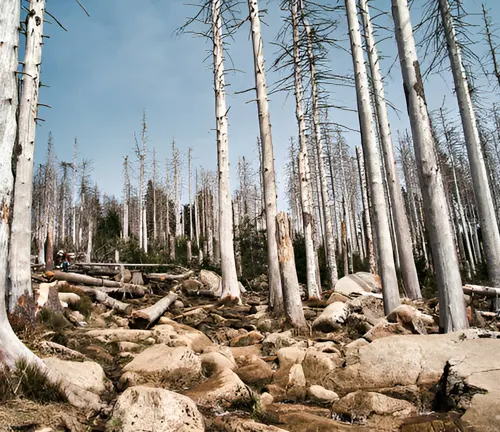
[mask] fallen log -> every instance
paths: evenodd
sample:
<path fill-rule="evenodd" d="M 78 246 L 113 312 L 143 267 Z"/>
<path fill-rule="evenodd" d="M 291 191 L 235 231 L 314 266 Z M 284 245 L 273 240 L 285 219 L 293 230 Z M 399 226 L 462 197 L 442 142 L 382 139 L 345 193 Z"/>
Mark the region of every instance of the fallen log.
<path fill-rule="evenodd" d="M 175 281 L 187 279 L 192 276 L 194 273 L 192 270 L 181 274 L 158 273 L 154 273 L 144 274 L 145 277 L 150 280 L 159 282 L 170 281 Z"/>
<path fill-rule="evenodd" d="M 109 295 L 102 291 L 102 288 L 94 288 L 83 286 L 74 286 L 71 288 L 75 291 L 86 294 L 94 298 L 97 302 L 101 303 L 106 306 L 123 314 L 127 314 L 132 309 L 132 305 L 122 302 L 111 297 Z"/>
<path fill-rule="evenodd" d="M 487 297 L 500 297 L 500 288 L 496 288 L 477 285 L 473 285 L 467 284 L 463 287 L 463 292 L 466 294 L 471 295 Z"/>
<path fill-rule="evenodd" d="M 66 281 L 72 284 L 79 284 L 91 286 L 99 286 L 120 288 L 122 283 L 114 281 L 101 278 L 97 278 L 90 276 L 69 272 L 54 271 L 53 274 L 56 280 Z"/>
<path fill-rule="evenodd" d="M 150 327 L 157 319 L 161 317 L 170 306 L 172 304 L 177 300 L 178 296 L 176 293 L 169 293 L 168 295 L 150 307 L 132 312 L 131 316 L 129 319 L 129 327 L 133 329 L 146 329 Z"/>

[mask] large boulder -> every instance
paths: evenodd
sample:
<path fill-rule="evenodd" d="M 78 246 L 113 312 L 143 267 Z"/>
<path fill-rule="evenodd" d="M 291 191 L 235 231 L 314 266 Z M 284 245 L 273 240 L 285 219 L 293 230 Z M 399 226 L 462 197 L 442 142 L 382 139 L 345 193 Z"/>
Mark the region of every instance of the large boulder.
<path fill-rule="evenodd" d="M 421 387 L 430 387 L 438 383 L 442 375 L 446 364 L 450 359 L 470 356 L 474 358 L 491 358 L 493 351 L 500 359 L 500 343 L 491 339 L 479 338 L 481 332 L 474 330 L 469 330 L 445 334 L 395 336 L 378 339 L 367 345 L 350 349 L 346 358 L 346 367 L 337 369 L 322 386 L 335 391 L 341 395 L 359 390 L 373 390 L 402 386 L 408 386 L 417 385 Z"/>
<path fill-rule="evenodd" d="M 290 367 L 294 364 L 301 364 L 305 358 L 306 350 L 302 348 L 295 346 L 287 347 L 279 349 L 276 354 L 278 358 L 280 368 L 285 368 Z"/>
<path fill-rule="evenodd" d="M 218 408 L 228 407 L 235 403 L 242 404 L 240 403 L 248 404 L 252 398 L 252 394 L 250 390 L 233 371 L 227 369 L 220 372 L 201 384 L 186 392 L 185 395 L 191 398 L 200 406 L 213 409 Z"/>
<path fill-rule="evenodd" d="M 121 432 L 153 431 L 158 432 L 201 432 L 205 430 L 203 418 L 193 401 L 187 397 L 165 389 L 139 386 L 129 388 L 118 397 L 113 413 L 113 417 L 108 423 L 109 430 L 119 430 L 114 428 L 118 427 Z"/>
<path fill-rule="evenodd" d="M 202 332 L 187 325 L 181 324 L 162 316 L 160 325 L 156 325 L 153 329 L 153 336 L 157 343 L 162 343 L 172 347 L 185 346 L 200 354 L 207 347 L 213 345 L 213 342 Z"/>
<path fill-rule="evenodd" d="M 215 296 L 220 296 L 222 291 L 221 278 L 219 275 L 212 271 L 206 270 L 201 270 L 199 274 L 198 280 L 208 289 L 213 292 Z"/>
<path fill-rule="evenodd" d="M 321 385 L 329 389 L 331 389 L 334 377 L 338 373 L 338 369 L 343 365 L 343 358 L 337 353 L 323 352 L 314 347 L 311 347 L 307 349 L 302 365 L 306 379 L 312 385 Z"/>
<path fill-rule="evenodd" d="M 129 385 L 137 385 L 150 382 L 155 383 L 167 384 L 175 388 L 189 386 L 200 379 L 202 367 L 200 357 L 187 347 L 170 347 L 160 344 L 148 348 L 138 355 L 122 369 L 122 375 L 120 381 Z"/>
<path fill-rule="evenodd" d="M 201 358 L 203 373 L 205 376 L 209 377 L 222 371 L 228 369 L 233 370 L 237 368 L 237 365 L 231 352 L 227 349 L 228 353 L 225 353 L 220 350 L 209 350 L 204 352 L 201 356 Z M 226 347 L 220 347 L 223 348 L 228 348 Z"/>
<path fill-rule="evenodd" d="M 256 422 L 250 419 L 246 419 L 235 417 L 216 417 L 213 425 L 217 431 L 224 432 L 286 432 L 285 430 L 277 427 Z"/>
<path fill-rule="evenodd" d="M 381 285 L 380 276 L 365 272 L 359 272 L 345 276 L 338 281 L 335 286 L 335 292 L 339 293 L 345 296 L 350 296 L 354 294 L 363 294 L 367 292 L 377 293 L 381 292 Z"/>
<path fill-rule="evenodd" d="M 50 368 L 55 370 L 64 377 L 70 377 L 72 383 L 84 389 L 96 394 L 100 395 L 105 392 L 113 390 L 113 385 L 107 378 L 102 367 L 97 363 L 90 361 L 79 362 L 62 360 L 55 357 L 43 358 L 44 363 Z"/>
<path fill-rule="evenodd" d="M 319 317 L 314 321 L 312 326 L 314 330 L 324 332 L 326 333 L 338 330 L 341 324 L 345 322 L 348 316 L 349 312 L 349 308 L 346 303 L 338 302 L 334 302 L 325 308 Z"/>
<path fill-rule="evenodd" d="M 251 356 L 247 356 L 243 362 L 239 360 L 240 364 L 242 364 L 235 372 L 245 384 L 258 387 L 261 387 L 271 382 L 273 376 L 273 372 L 270 366 L 258 356 L 253 355 Z"/>
<path fill-rule="evenodd" d="M 307 383 L 302 366 L 299 364 L 294 364 L 285 368 L 281 368 L 275 373 L 273 381 L 274 384 L 285 390 L 286 394 L 286 399 L 291 400 L 299 400 L 305 398 L 307 391 Z"/>
<path fill-rule="evenodd" d="M 324 387 L 317 385 L 312 385 L 308 390 L 307 394 L 309 399 L 313 402 L 320 404 L 331 404 L 335 402 L 339 399 L 338 395 L 334 392 L 330 390 L 325 389 Z"/>

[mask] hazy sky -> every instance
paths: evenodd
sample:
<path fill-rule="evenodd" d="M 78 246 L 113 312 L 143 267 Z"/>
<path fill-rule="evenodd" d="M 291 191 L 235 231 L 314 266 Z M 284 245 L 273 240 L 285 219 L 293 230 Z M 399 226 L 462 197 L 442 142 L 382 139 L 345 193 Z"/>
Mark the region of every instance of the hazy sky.
<path fill-rule="evenodd" d="M 210 169 L 216 169 L 216 154 L 213 81 L 210 61 L 203 62 L 211 46 L 207 41 L 187 35 L 176 37 L 173 32 L 195 11 L 182 0 L 83 0 L 91 16 L 86 16 L 74 0 L 48 0 L 48 9 L 69 31 L 65 32 L 54 24 L 47 25 L 42 68 L 42 82 L 50 87 L 41 90 L 41 103 L 50 105 L 53 109 L 41 108 L 39 116 L 47 120 L 37 129 L 36 162 L 43 162 L 49 130 L 53 133 L 54 144 L 59 160 L 71 161 L 74 136 L 79 141 L 79 157 L 92 160 L 92 178 L 103 192 L 121 197 L 123 156 L 128 155 L 135 165 L 134 132 L 140 133 L 142 111 L 147 110 L 149 149 L 155 148 L 163 171 L 174 138 L 185 159 L 188 146 L 193 148 L 194 165 Z M 258 121 L 254 93 L 234 95 L 239 91 L 253 87 L 253 63 L 249 27 L 246 22 L 229 51 L 236 67 L 241 72 L 228 75 L 229 135 L 230 157 L 232 169 L 231 186 L 237 185 L 235 170 L 239 155 L 257 162 L 256 139 L 258 133 Z M 296 126 L 293 95 L 277 94 L 271 97 L 270 104 L 280 206 L 286 206 L 284 194 L 284 169 L 290 137 L 296 135 Z M 391 112 L 391 122 L 394 134 L 408 127 L 399 66 L 397 62 L 386 80 L 387 96 L 401 112 Z M 446 106 L 452 109 L 456 106 L 449 74 L 445 78 L 438 76 L 426 81 L 426 93 L 431 110 L 439 107 L 446 96 Z M 270 66 L 277 48 L 271 44 L 282 24 L 282 14 L 276 1 L 271 1 L 268 8 L 264 33 L 265 55 Z M 337 74 L 352 74 L 352 60 L 344 50 L 331 51 L 331 70 Z M 330 87 L 332 104 L 356 108 L 355 89 Z M 395 62 L 396 42 L 388 33 L 382 32 L 381 36 L 388 37 L 380 47 L 388 59 L 382 62 L 383 73 Z M 356 113 L 332 109 L 330 116 L 334 121 L 358 130 Z M 345 14 L 337 17 L 341 23 L 336 35 L 343 47 L 348 48 Z M 496 22 L 500 17 L 499 0 L 485 0 Z M 480 12 L 481 1 L 469 0 L 465 3 L 471 12 Z M 359 145 L 359 135 L 355 132 L 347 132 L 346 137 L 351 146 Z M 390 0 L 375 0 L 374 4 L 384 12 L 389 12 Z M 388 15 L 377 18 L 378 25 L 393 27 Z M 272 84 L 280 76 L 268 73 L 268 83 Z M 419 12 L 413 10 L 415 23 Z"/>

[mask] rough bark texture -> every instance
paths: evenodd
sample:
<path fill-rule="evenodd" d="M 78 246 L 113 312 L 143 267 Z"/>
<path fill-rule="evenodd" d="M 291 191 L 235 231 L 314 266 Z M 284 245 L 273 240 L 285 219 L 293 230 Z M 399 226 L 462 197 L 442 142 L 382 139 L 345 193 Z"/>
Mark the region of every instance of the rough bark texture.
<path fill-rule="evenodd" d="M 222 282 L 222 290 L 221 297 L 230 296 L 240 298 L 240 293 L 237 276 L 234 251 L 231 197 L 228 147 L 228 128 L 224 69 L 224 58 L 222 38 L 222 0 L 212 0 L 212 22 L 213 56 L 216 124 L 217 138 L 219 195 L 219 224 L 223 228 L 219 230 Z"/>
<path fill-rule="evenodd" d="M 257 0 L 248 0 L 254 61 L 254 70 L 260 133 L 262 149 L 262 162 L 264 182 L 264 192 L 266 223 L 268 259 L 268 275 L 270 295 L 270 304 L 274 313 L 279 314 L 283 311 L 283 298 L 276 240 L 276 216 L 277 212 L 274 156 L 268 100 L 262 38 L 258 4 Z"/>
<path fill-rule="evenodd" d="M 30 295 L 32 291 L 30 262 L 31 248 L 31 215 L 33 180 L 34 152 L 36 127 L 36 119 L 38 111 L 38 92 L 40 80 L 40 68 L 42 53 L 42 41 L 45 1 L 30 0 L 29 5 L 29 12 L 26 18 L 26 36 L 25 57 L 23 67 L 22 91 L 19 105 L 18 126 L 18 140 L 16 152 L 17 157 L 13 213 L 11 229 L 9 269 L 10 284 L 9 303 L 9 310 L 12 312 L 21 296 L 26 293 Z"/>
<path fill-rule="evenodd" d="M 482 233 L 482 238 L 489 277 L 494 284 L 500 285 L 500 235 L 495 213 L 491 191 L 489 185 L 488 176 L 480 141 L 475 112 L 472 102 L 466 75 L 462 60 L 461 51 L 456 39 L 455 29 L 448 0 L 439 0 L 439 6 L 445 31 L 451 68 L 453 74 L 455 89 L 459 107 L 470 166 L 471 175 L 478 215 Z"/>
<path fill-rule="evenodd" d="M 345 0 L 346 6 L 354 68 L 357 94 L 358 109 L 361 131 L 361 135 L 364 152 L 368 178 L 373 206 L 375 233 L 378 253 L 380 274 L 382 281 L 385 314 L 388 314 L 400 304 L 397 276 L 394 262 L 389 224 L 381 172 L 379 155 L 373 129 L 367 74 L 364 62 L 360 30 L 356 12 L 355 0 Z"/>
<path fill-rule="evenodd" d="M 377 49 L 375 43 L 369 12 L 367 0 L 359 0 L 360 9 L 363 22 L 364 32 L 372 79 L 375 106 L 379 129 L 380 140 L 385 164 L 387 184 L 392 211 L 395 232 L 395 236 L 400 262 L 400 268 L 403 279 L 406 294 L 412 299 L 420 299 L 421 295 L 419 282 L 412 250 L 412 244 L 408 220 L 405 210 L 404 200 L 397 170 L 385 96 L 384 88 Z"/>
<path fill-rule="evenodd" d="M 318 271 L 317 266 L 316 252 L 313 240 L 313 231 L 314 219 L 311 198 L 310 172 L 307 143 L 305 132 L 306 128 L 303 105 L 303 92 L 299 44 L 300 43 L 297 0 L 292 0 L 291 12 L 293 31 L 293 43 L 295 95 L 295 99 L 296 103 L 295 108 L 296 117 L 298 124 L 299 138 L 298 166 L 300 181 L 300 194 L 305 247 L 306 253 L 306 266 L 307 292 L 309 298 L 321 298 L 321 292 L 317 278 Z"/>
<path fill-rule="evenodd" d="M 280 266 L 280 270 L 283 289 L 284 305 L 287 318 L 293 327 L 303 332 L 309 330 L 304 316 L 301 299 L 298 279 L 295 264 L 294 251 L 292 241 L 290 235 L 290 226 L 289 219 L 286 213 L 280 211 L 276 218 L 276 239 L 278 247 L 278 255 Z"/>
<path fill-rule="evenodd" d="M 408 110 L 411 126 L 416 159 L 422 193 L 426 227 L 429 235 L 439 294 L 440 309 L 440 326 L 445 332 L 456 331 L 469 327 L 463 298 L 462 285 L 457 254 L 453 240 L 453 232 L 449 218 L 443 182 L 436 156 L 436 149 L 429 118 L 415 45 L 407 0 L 392 0 L 392 12 L 395 24 L 396 36 Z"/>

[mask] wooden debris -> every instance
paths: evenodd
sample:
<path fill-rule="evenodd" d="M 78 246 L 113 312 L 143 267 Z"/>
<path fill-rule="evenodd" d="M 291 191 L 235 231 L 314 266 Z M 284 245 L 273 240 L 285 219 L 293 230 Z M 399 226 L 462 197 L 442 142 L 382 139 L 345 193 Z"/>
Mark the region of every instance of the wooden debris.
<path fill-rule="evenodd" d="M 145 277 L 150 280 L 161 282 L 171 281 L 175 281 L 187 279 L 193 275 L 195 274 L 192 270 L 181 274 L 158 273 L 154 273 L 144 274 Z"/>
<path fill-rule="evenodd" d="M 88 295 L 94 298 L 98 302 L 103 304 L 108 307 L 121 313 L 126 314 L 132 309 L 132 305 L 122 302 L 111 297 L 101 290 L 104 288 L 94 288 L 83 286 L 74 286 L 71 288 L 75 291 L 83 293 Z"/>
<path fill-rule="evenodd" d="M 463 289 L 464 293 L 470 295 L 488 297 L 500 297 L 500 288 L 496 288 L 477 285 L 472 285 L 468 284 L 463 287 Z"/>
<path fill-rule="evenodd" d="M 129 327 L 133 329 L 146 329 L 150 327 L 157 319 L 161 317 L 170 306 L 172 304 L 177 300 L 178 296 L 176 293 L 169 293 L 168 295 L 153 305 L 147 308 L 139 310 L 134 311 L 129 319 Z"/>

